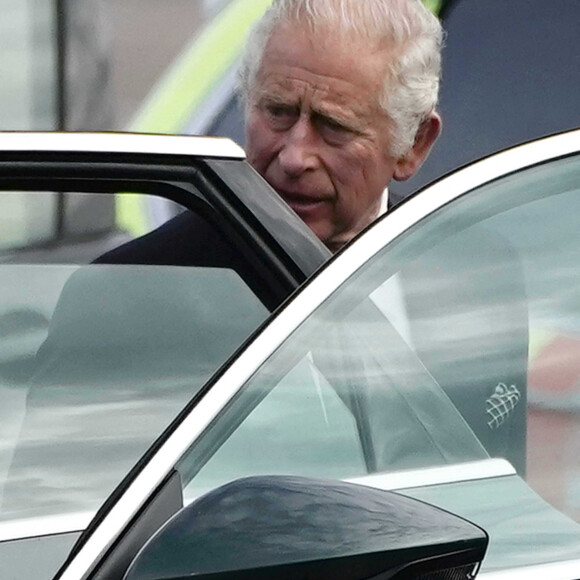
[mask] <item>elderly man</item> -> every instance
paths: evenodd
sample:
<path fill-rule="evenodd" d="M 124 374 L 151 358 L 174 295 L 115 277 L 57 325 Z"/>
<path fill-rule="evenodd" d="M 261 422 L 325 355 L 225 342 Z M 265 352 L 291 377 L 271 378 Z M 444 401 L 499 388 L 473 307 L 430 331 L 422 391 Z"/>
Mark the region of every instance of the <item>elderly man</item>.
<path fill-rule="evenodd" d="M 440 131 L 441 121 L 435 110 L 439 84 L 442 31 L 438 21 L 419 0 L 276 0 L 253 30 L 247 45 L 241 73 L 241 88 L 246 110 L 246 147 L 248 160 L 326 245 L 334 253 L 386 209 L 385 189 L 392 178 L 404 181 L 417 171 Z M 96 263 L 144 263 L 241 267 L 225 240 L 217 238 L 211 228 L 196 215 L 185 213 L 144 237 L 133 241 L 98 258 Z"/>
<path fill-rule="evenodd" d="M 246 104 L 247 158 L 325 244 L 335 252 L 377 217 L 386 204 L 383 193 L 391 179 L 405 179 L 417 170 L 439 132 L 441 122 L 435 111 L 439 74 L 441 31 L 437 20 L 416 0 L 276 0 L 256 27 L 248 45 L 242 72 L 242 86 Z M 187 393 L 223 362 L 267 314 L 261 310 L 236 327 L 235 321 L 228 327 L 232 340 L 211 351 L 203 351 L 201 365 L 194 354 L 205 337 L 198 338 L 194 316 L 183 314 L 196 309 L 196 298 L 186 285 L 161 286 L 163 308 L 152 308 L 151 296 L 160 296 L 157 282 L 134 284 L 131 279 L 118 292 L 119 281 L 127 280 L 125 268 L 82 268 L 68 280 L 52 320 L 49 335 L 36 357 L 37 366 L 27 403 L 28 413 L 22 432 L 24 441 L 38 432 L 37 417 L 42 418 L 45 407 L 85 393 L 89 400 L 108 409 L 107 385 L 120 384 L 123 389 L 158 389 L 159 400 L 170 396 L 167 385 L 180 389 L 185 376 Z M 184 212 L 163 226 L 100 257 L 97 263 L 205 265 L 234 268 L 270 311 L 281 301 L 269 294 L 237 249 L 194 212 Z M 16 452 L 12 469 L 26 469 L 31 460 L 27 455 L 34 447 L 25 445 Z M 47 472 L 60 467 L 58 445 L 43 454 Z M 84 447 L 81 453 L 97 464 L 107 455 Z M 107 296 L 105 309 L 94 296 Z M 142 421 L 134 429 L 149 429 L 147 421 Z M 98 337 L 98 348 L 84 347 L 95 343 L 94 335 Z M 93 428 L 97 431 L 102 427 L 97 420 Z"/>
<path fill-rule="evenodd" d="M 440 132 L 441 122 L 435 110 L 439 84 L 442 31 L 438 21 L 419 0 L 276 0 L 255 28 L 248 43 L 242 68 L 242 90 L 246 106 L 247 155 L 250 162 L 328 247 L 335 252 L 376 218 L 384 208 L 383 193 L 391 179 L 405 180 L 416 172 Z"/>

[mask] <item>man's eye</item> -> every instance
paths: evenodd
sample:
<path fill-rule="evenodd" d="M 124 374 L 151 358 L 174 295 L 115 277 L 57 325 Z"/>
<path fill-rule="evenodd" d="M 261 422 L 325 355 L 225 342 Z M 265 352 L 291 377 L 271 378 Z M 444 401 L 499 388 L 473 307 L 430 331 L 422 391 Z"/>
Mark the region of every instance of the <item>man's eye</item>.
<path fill-rule="evenodd" d="M 279 106 L 270 106 L 268 109 L 271 115 L 275 117 L 279 117 L 287 115 L 291 114 L 290 113 L 289 109 L 287 107 Z"/>
<path fill-rule="evenodd" d="M 295 109 L 291 107 L 280 105 L 268 105 L 266 108 L 267 115 L 276 126 L 287 126 L 293 124 L 296 119 L 298 115 Z"/>
<path fill-rule="evenodd" d="M 348 130 L 346 127 L 338 122 L 331 119 L 325 119 L 324 124 L 329 130 L 339 132 L 343 132 Z"/>
<path fill-rule="evenodd" d="M 319 130 L 324 139 L 331 144 L 341 144 L 348 140 L 352 136 L 352 132 L 349 128 L 337 121 L 327 118 L 319 121 Z"/>

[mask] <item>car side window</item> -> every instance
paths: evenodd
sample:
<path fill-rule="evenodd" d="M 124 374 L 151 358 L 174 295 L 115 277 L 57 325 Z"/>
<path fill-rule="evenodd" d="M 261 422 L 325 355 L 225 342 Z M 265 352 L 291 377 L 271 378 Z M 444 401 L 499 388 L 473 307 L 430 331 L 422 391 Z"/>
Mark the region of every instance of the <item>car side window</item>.
<path fill-rule="evenodd" d="M 179 466 L 187 496 L 194 497 L 210 486 L 251 473 L 284 473 L 347 477 L 461 463 L 489 458 L 506 458 L 540 495 L 567 514 L 578 518 L 580 504 L 577 435 L 580 423 L 575 402 L 580 381 L 580 269 L 580 227 L 580 160 L 573 156 L 520 171 L 486 185 L 431 214 L 369 260 L 297 329 L 259 370 L 186 455 Z M 324 449 L 327 424 L 317 383 L 320 379 L 340 412 L 334 416 L 342 423 L 331 430 L 336 450 L 345 445 L 344 455 Z M 225 448 L 234 442 L 247 452 L 235 462 L 226 458 Z M 287 382 L 300 364 L 303 371 L 300 380 Z M 276 453 L 276 441 L 284 441 L 283 452 Z M 280 403 L 269 404 L 279 388 Z M 307 445 L 308 459 L 291 450 L 302 451 Z M 295 422 L 279 421 L 293 415 Z"/>
<path fill-rule="evenodd" d="M 156 197 L 144 194 L 118 194 L 116 209 L 113 195 L 67 193 L 69 228 L 56 228 L 59 234 L 45 241 L 28 236 L 27 217 L 45 214 L 46 203 L 59 194 L 41 192 L 0 193 L 0 207 L 9 203 L 12 210 L 0 218 L 4 225 L 0 258 L 0 429 L 0 522 L 57 515 L 89 513 L 97 508 L 146 449 L 219 367 L 270 314 L 243 274 L 226 261 L 212 260 L 207 244 L 225 243 L 218 228 L 191 209 L 174 219 L 186 222 L 184 228 L 175 228 L 176 221 L 162 225 L 162 230 L 153 229 L 147 213 Z M 123 207 L 127 197 L 132 198 L 131 228 L 115 226 L 113 211 Z M 81 213 L 93 215 L 90 231 L 80 231 Z M 141 204 L 142 216 L 136 211 L 135 200 Z M 100 220 L 110 226 L 95 229 Z"/>
<path fill-rule="evenodd" d="M 338 478 L 364 472 L 364 458 L 357 431 L 355 419 L 347 406 L 313 362 L 312 355 L 308 353 L 279 380 L 275 388 L 266 393 L 261 401 L 202 468 L 196 477 L 195 496 L 220 485 L 234 472 L 240 477 L 258 472 L 269 473 L 292 473 L 299 469 L 302 474 L 318 475 L 323 465 L 326 476 Z"/>
<path fill-rule="evenodd" d="M 180 468 L 184 481 L 192 481 L 184 490 L 187 500 L 229 480 L 246 475 L 272 473 L 338 478 L 354 478 L 377 472 L 406 470 L 488 458 L 486 452 L 440 386 L 436 383 L 412 350 L 370 299 L 338 305 L 339 312 L 333 306 L 302 327 L 254 377 L 195 448 L 184 459 Z M 434 421 L 430 413 L 437 413 Z"/>

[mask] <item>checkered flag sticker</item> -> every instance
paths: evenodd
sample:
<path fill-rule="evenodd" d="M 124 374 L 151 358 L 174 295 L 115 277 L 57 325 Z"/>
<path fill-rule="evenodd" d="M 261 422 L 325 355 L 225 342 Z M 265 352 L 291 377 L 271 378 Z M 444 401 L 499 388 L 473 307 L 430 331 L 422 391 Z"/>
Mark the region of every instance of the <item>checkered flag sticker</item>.
<path fill-rule="evenodd" d="M 486 401 L 486 412 L 489 417 L 487 423 L 490 429 L 496 429 L 500 427 L 511 414 L 521 398 L 521 394 L 515 385 L 508 386 L 503 383 L 499 383 L 495 388 L 494 392 Z"/>

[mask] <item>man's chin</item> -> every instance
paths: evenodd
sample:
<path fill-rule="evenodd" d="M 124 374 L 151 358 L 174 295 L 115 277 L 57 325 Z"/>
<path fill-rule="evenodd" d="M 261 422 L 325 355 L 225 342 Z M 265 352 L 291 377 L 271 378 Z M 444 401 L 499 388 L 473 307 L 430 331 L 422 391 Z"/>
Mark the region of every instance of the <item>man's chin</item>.
<path fill-rule="evenodd" d="M 340 239 L 329 226 L 328 222 L 313 222 L 309 223 L 308 221 L 304 220 L 306 224 L 323 244 L 327 246 L 330 251 L 334 253 L 340 249 L 346 242 Z"/>

